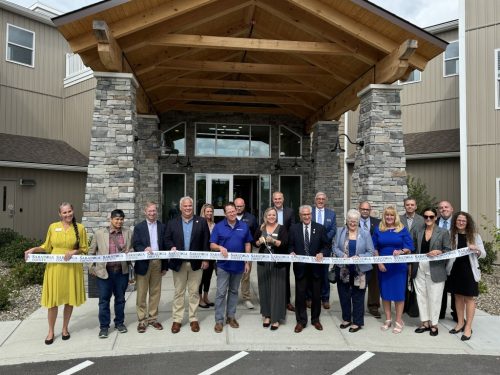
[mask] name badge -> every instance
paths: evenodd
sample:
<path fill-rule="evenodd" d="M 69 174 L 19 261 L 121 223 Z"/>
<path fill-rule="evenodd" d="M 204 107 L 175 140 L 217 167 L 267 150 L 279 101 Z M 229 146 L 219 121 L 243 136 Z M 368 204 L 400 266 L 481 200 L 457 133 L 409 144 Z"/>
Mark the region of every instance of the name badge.
<path fill-rule="evenodd" d="M 62 232 L 62 228 L 55 228 L 55 232 Z"/>

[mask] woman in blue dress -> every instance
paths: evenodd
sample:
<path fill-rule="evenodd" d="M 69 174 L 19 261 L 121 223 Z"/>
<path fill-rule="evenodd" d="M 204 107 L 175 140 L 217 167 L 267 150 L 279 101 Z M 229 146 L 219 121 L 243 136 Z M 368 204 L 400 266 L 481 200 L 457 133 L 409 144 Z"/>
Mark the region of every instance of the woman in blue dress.
<path fill-rule="evenodd" d="M 387 264 L 378 264 L 379 287 L 386 319 L 384 324 L 380 328 L 385 331 L 392 327 L 391 308 L 391 301 L 394 301 L 396 314 L 396 318 L 394 324 L 393 333 L 400 334 L 404 326 L 402 318 L 407 280 L 408 267 L 406 263 L 389 263 Z M 375 250 L 377 255 L 384 256 L 395 256 L 408 254 L 414 250 L 413 242 L 409 232 L 400 221 L 399 216 L 393 206 L 385 207 L 380 225 L 376 227 L 372 237 Z"/>

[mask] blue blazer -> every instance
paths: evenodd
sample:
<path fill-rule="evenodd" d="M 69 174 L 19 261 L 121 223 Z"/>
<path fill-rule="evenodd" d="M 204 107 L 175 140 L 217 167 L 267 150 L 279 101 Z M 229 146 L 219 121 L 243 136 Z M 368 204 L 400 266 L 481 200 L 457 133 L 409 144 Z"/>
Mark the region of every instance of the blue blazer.
<path fill-rule="evenodd" d="M 142 221 L 142 222 L 135 226 L 133 233 L 133 247 L 134 251 L 139 252 L 143 252 L 147 247 L 151 246 L 148 227 L 146 220 Z M 158 221 L 156 221 L 157 227 L 158 234 L 157 234 L 159 250 L 168 250 L 165 242 L 165 232 L 166 228 L 165 225 Z M 135 262 L 134 270 L 137 274 L 142 275 L 146 275 L 149 265 L 149 260 L 140 260 Z M 168 259 L 162 259 L 162 270 L 168 270 Z"/>
<path fill-rule="evenodd" d="M 209 251 L 209 245 L 210 233 L 208 225 L 205 219 L 195 215 L 193 218 L 193 224 L 190 241 L 190 251 Z M 182 216 L 178 216 L 167 223 L 166 234 L 166 249 L 169 250 L 173 247 L 175 247 L 179 250 L 184 250 L 184 238 Z M 169 267 L 174 271 L 178 272 L 182 264 L 186 260 L 180 259 L 171 259 L 169 262 Z M 194 260 L 190 260 L 192 270 L 195 271 L 201 268 L 201 264 L 202 260 Z"/>
<path fill-rule="evenodd" d="M 324 210 L 324 214 L 325 214 L 323 226 L 325 227 L 327 234 L 328 241 L 331 243 L 336 234 L 337 230 L 336 223 L 336 214 L 333 210 L 326 208 Z M 312 207 L 312 220 L 315 221 L 316 219 L 316 207 Z"/>
<path fill-rule="evenodd" d="M 312 257 L 321 252 L 324 255 L 329 253 L 330 249 L 330 244 L 329 244 L 324 226 L 314 222 L 311 222 L 311 227 L 309 253 Z M 289 235 L 288 252 L 298 255 L 305 255 L 303 228 L 303 223 L 297 223 L 290 227 Z M 296 278 L 300 279 L 306 276 L 306 272 L 312 271 L 314 277 L 318 278 L 323 276 L 324 271 L 324 264 L 311 264 L 295 262 L 293 264 L 294 273 Z"/>
<path fill-rule="evenodd" d="M 359 228 L 356 241 L 356 254 L 360 257 L 370 257 L 374 255 L 374 247 L 372 239 L 370 233 L 366 230 Z M 348 234 L 348 227 L 343 227 L 339 234 L 334 242 L 332 249 L 335 256 L 339 258 L 344 258 L 344 244 L 346 237 Z M 373 267 L 372 264 L 358 264 L 359 268 L 361 272 L 366 272 L 371 271 Z"/>

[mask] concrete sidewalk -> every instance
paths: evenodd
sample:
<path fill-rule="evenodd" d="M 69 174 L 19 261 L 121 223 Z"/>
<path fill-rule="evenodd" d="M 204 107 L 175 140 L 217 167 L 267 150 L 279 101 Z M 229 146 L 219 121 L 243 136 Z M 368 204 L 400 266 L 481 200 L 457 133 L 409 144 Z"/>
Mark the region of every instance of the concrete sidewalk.
<path fill-rule="evenodd" d="M 242 350 L 265 351 L 303 350 L 336 351 L 354 350 L 359 351 L 452 354 L 500 355 L 500 317 L 490 315 L 478 310 L 473 322 L 473 335 L 470 341 L 460 342 L 460 335 L 450 335 L 447 331 L 455 326 L 451 319 L 445 319 L 440 322 L 438 337 L 431 337 L 428 333 L 418 334 L 413 333 L 419 320 L 404 315 L 406 326 L 399 336 L 390 331 L 382 332 L 379 327 L 384 319 L 376 319 L 366 314 L 364 328 L 355 334 L 340 329 L 341 316 L 336 285 L 332 289 L 331 295 L 332 309 L 321 311 L 321 321 L 324 327 L 324 331 L 317 331 L 310 325 L 300 334 L 294 333 L 295 314 L 288 311 L 286 322 L 276 331 L 263 328 L 258 303 L 256 267 L 253 267 L 251 282 L 255 309 L 249 311 L 241 302 L 238 307 L 237 318 L 240 324 L 240 329 L 233 329 L 225 325 L 223 333 L 214 333 L 214 308 L 199 309 L 200 333 L 191 332 L 186 316 L 179 334 L 171 334 L 171 304 L 173 296 L 173 283 L 171 270 L 163 279 L 159 321 L 164 325 L 164 331 L 158 331 L 149 326 L 147 333 L 139 334 L 136 329 L 137 323 L 135 308 L 135 292 L 127 293 L 126 324 L 130 332 L 122 335 L 112 329 L 107 339 L 98 339 L 98 299 L 90 299 L 83 305 L 75 309 L 70 325 L 71 340 L 62 342 L 60 335 L 63 317 L 58 317 L 56 328 L 57 335 L 53 344 L 48 346 L 43 343 L 47 332 L 47 309 L 41 308 L 23 321 L 0 322 L 0 365 L 82 358 L 150 353 L 196 351 L 238 351 Z M 215 275 L 211 286 L 210 299 L 214 299 Z"/>

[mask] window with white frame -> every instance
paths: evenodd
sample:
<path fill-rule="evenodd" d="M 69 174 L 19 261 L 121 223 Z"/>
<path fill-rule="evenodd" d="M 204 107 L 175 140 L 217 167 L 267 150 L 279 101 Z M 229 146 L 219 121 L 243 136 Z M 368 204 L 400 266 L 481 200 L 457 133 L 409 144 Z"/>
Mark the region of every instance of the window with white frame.
<path fill-rule="evenodd" d="M 445 77 L 449 76 L 458 75 L 459 71 L 459 41 L 454 41 L 449 43 L 445 51 L 444 56 L 444 66 L 443 68 Z"/>
<path fill-rule="evenodd" d="M 70 53 L 66 53 L 66 73 L 64 81 L 64 87 L 68 87 L 93 77 L 93 71 L 89 68 L 85 66 L 81 58 L 78 54 Z"/>
<path fill-rule="evenodd" d="M 496 109 L 500 109 L 500 49 L 495 49 L 495 107 Z"/>
<path fill-rule="evenodd" d="M 416 69 L 412 71 L 406 80 L 400 80 L 399 79 L 398 84 L 405 84 L 416 83 L 421 81 L 421 72 L 418 70 Z"/>
<path fill-rule="evenodd" d="M 186 123 L 182 122 L 168 129 L 162 133 L 162 144 L 165 148 L 166 153 L 173 153 L 181 155 L 185 155 L 186 153 L 185 144 L 186 146 Z"/>
<path fill-rule="evenodd" d="M 35 58 L 34 54 L 35 50 L 35 32 L 15 26 L 11 24 L 7 24 L 6 60 L 15 63 L 30 67 L 34 67 L 34 62 Z"/>
<path fill-rule="evenodd" d="M 280 158 L 285 157 L 300 157 L 302 149 L 302 137 L 294 131 L 283 125 L 281 125 L 279 129 L 280 132 L 279 137 L 279 148 L 280 152 L 279 154 Z"/>

